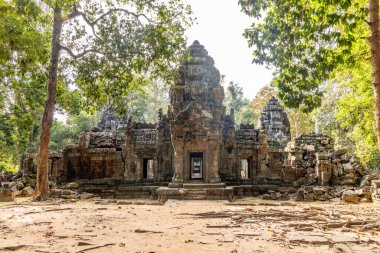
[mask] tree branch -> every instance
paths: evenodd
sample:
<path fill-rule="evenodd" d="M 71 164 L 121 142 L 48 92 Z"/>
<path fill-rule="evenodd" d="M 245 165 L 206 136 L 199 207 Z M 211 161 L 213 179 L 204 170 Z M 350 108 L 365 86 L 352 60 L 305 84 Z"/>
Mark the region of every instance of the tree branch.
<path fill-rule="evenodd" d="M 85 14 L 86 13 L 84 13 L 80 11 L 74 6 L 74 11 L 68 15 L 62 18 L 63 22 L 67 21 L 79 16 L 83 16 L 82 17 L 86 24 L 90 26 L 92 30 L 93 35 L 96 36 L 95 29 L 95 25 L 90 21 L 89 20 Z"/>
<path fill-rule="evenodd" d="M 60 49 L 65 50 L 73 59 L 77 60 L 77 59 L 82 57 L 89 53 L 93 52 L 94 53 L 103 54 L 103 53 L 95 49 L 91 49 L 85 50 L 80 53 L 76 54 L 73 53 L 72 50 L 65 46 L 61 45 L 59 45 Z"/>
<path fill-rule="evenodd" d="M 142 24 L 139 18 L 142 17 L 143 17 L 149 22 L 153 23 L 153 20 L 152 20 L 145 15 L 146 14 L 141 13 L 137 13 L 131 12 L 125 9 L 117 8 L 113 9 L 111 9 L 105 13 L 101 15 L 91 23 L 91 25 L 95 25 L 102 19 L 108 15 L 115 12 L 123 12 L 134 17 L 140 24 Z"/>
<path fill-rule="evenodd" d="M 91 22 L 85 13 L 79 10 L 74 5 L 74 11 L 68 15 L 64 17 L 62 17 L 62 21 L 64 22 L 72 19 L 76 17 L 81 16 L 85 22 L 86 24 L 90 26 L 94 35 L 95 36 L 96 36 L 95 29 L 96 24 L 107 16 L 113 13 L 118 12 L 122 12 L 134 17 L 136 21 L 140 23 L 140 25 L 143 25 L 140 19 L 140 17 L 141 17 L 145 18 L 148 22 L 152 23 L 156 23 L 156 22 L 149 18 L 148 18 L 146 14 L 142 13 L 136 13 L 126 10 L 127 9 L 117 8 L 111 9 L 101 15 Z"/>

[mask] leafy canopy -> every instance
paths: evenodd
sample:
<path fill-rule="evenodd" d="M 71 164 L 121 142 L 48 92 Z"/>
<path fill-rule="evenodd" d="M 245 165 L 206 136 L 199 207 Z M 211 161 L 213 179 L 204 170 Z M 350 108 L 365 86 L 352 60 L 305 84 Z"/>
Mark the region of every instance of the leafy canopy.
<path fill-rule="evenodd" d="M 34 1 L 28 0 L 0 0 L 0 163 L 0 167 L 5 168 L 14 167 L 14 164 L 18 164 L 18 159 L 23 152 L 31 147 L 30 140 L 34 138 L 36 134 L 35 126 L 40 116 L 46 85 L 46 68 L 48 64 L 50 35 L 47 26 L 50 19 Z"/>
<path fill-rule="evenodd" d="M 253 48 L 253 62 L 275 68 L 274 86 L 278 88 L 279 96 L 289 108 L 300 108 L 303 112 L 308 112 L 321 105 L 322 91 L 318 86 L 324 81 L 328 79 L 331 73 L 339 64 L 352 61 L 351 56 L 352 44 L 361 37 L 354 33 L 355 29 L 365 18 L 367 14 L 366 2 L 358 0 L 239 0 L 243 12 L 257 20 L 245 31 L 244 36 L 248 39 L 249 46 Z"/>
<path fill-rule="evenodd" d="M 186 52 L 185 29 L 192 24 L 191 9 L 181 1 L 137 0 L 115 0 L 98 2 L 78 1 L 74 6 L 69 2 L 66 7 L 69 11 L 67 15 L 73 18 L 64 25 L 61 41 L 64 59 L 62 66 L 61 73 L 69 79 L 76 91 L 76 96 L 81 98 L 80 102 L 82 106 L 89 109 L 100 108 L 106 104 L 113 104 L 121 114 L 125 114 L 127 109 L 128 94 L 133 91 L 158 79 L 171 83 L 175 76 L 177 66 Z"/>

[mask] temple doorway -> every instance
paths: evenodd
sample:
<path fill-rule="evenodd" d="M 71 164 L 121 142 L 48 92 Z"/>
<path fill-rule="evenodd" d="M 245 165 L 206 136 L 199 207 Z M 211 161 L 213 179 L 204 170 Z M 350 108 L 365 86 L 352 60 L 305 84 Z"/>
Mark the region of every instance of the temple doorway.
<path fill-rule="evenodd" d="M 144 159 L 143 162 L 143 179 L 154 179 L 154 174 L 153 163 L 153 159 Z"/>
<path fill-rule="evenodd" d="M 190 179 L 196 180 L 203 179 L 203 153 L 199 152 L 195 153 L 190 153 Z"/>
<path fill-rule="evenodd" d="M 247 158 L 249 159 L 240 159 L 239 163 L 240 167 L 240 179 L 245 180 L 252 179 L 253 174 L 252 170 L 253 162 L 252 158 Z"/>

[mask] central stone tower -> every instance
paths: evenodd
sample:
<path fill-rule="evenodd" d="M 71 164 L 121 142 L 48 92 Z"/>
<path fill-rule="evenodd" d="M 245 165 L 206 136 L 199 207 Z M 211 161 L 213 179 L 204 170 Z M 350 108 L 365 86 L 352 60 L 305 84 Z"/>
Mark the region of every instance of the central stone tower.
<path fill-rule="evenodd" d="M 194 41 L 190 48 L 190 59 L 183 64 L 180 68 L 180 76 L 178 81 L 175 86 L 170 89 L 170 101 L 169 114 L 171 133 L 171 139 L 174 151 L 173 165 L 174 169 L 173 183 L 178 183 L 187 182 L 193 180 L 211 183 L 217 183 L 221 181 L 218 173 L 222 140 L 222 129 L 225 110 L 223 106 L 224 92 L 223 88 L 220 84 L 220 73 L 214 66 L 214 62 L 205 49 L 198 41 Z"/>

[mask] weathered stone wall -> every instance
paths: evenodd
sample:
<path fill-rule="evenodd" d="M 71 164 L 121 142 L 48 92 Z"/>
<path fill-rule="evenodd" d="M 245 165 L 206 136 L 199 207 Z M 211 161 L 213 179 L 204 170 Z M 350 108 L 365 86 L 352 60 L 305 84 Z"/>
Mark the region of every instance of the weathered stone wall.
<path fill-rule="evenodd" d="M 122 151 L 116 151 L 116 148 L 101 148 L 81 149 L 76 146 L 70 146 L 65 149 L 63 153 L 63 158 L 64 160 L 62 174 L 61 172 L 62 178 L 67 178 L 68 180 L 87 179 L 114 178 L 119 178 L 123 176 L 124 166 L 124 162 L 122 156 Z"/>
<path fill-rule="evenodd" d="M 49 156 L 48 171 L 49 169 L 49 176 L 53 181 L 57 181 L 56 182 L 61 180 L 61 174 L 62 176 L 64 172 L 64 168 L 63 165 L 64 161 L 62 155 L 56 155 L 52 156 L 53 155 Z"/>
<path fill-rule="evenodd" d="M 156 146 L 157 142 L 157 131 L 154 124 L 149 124 L 135 123 L 132 117 L 128 124 L 126 134 L 126 140 L 125 144 L 124 155 L 126 159 L 126 168 L 124 174 L 124 178 L 130 181 L 136 180 L 140 180 L 144 179 L 144 163 L 144 159 L 148 159 L 153 160 L 154 175 L 154 179 L 157 179 L 157 150 Z M 148 175 L 147 177 L 145 179 L 148 179 Z"/>

